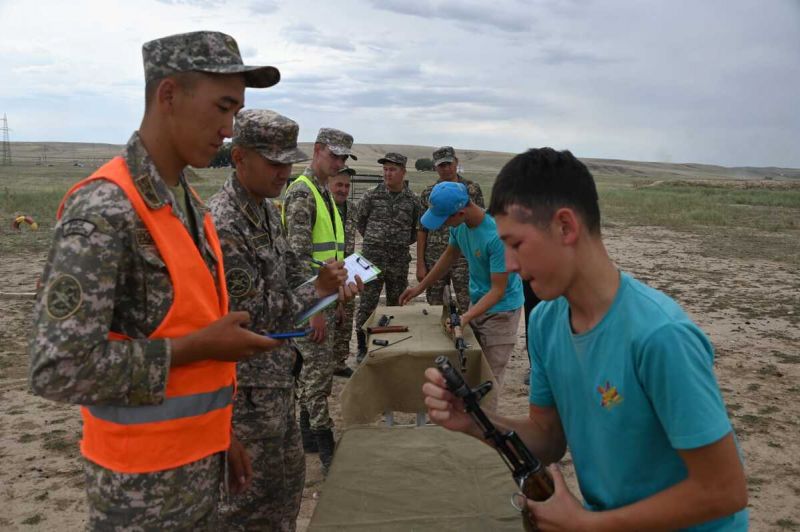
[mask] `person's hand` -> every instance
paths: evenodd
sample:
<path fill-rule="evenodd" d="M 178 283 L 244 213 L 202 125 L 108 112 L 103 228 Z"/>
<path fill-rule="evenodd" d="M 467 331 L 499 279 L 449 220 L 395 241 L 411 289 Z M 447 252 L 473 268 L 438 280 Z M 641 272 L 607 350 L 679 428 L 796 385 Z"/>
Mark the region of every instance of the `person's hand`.
<path fill-rule="evenodd" d="M 364 289 L 364 284 L 360 276 L 356 274 L 355 279 L 355 283 L 350 283 L 343 285 L 339 286 L 339 296 L 338 300 L 341 302 L 345 302 L 350 300 L 360 293 L 362 293 Z"/>
<path fill-rule="evenodd" d="M 326 320 L 324 314 L 320 312 L 312 316 L 309 321 L 310 326 L 313 330 L 309 337 L 314 343 L 321 343 L 324 341 L 326 333 Z"/>
<path fill-rule="evenodd" d="M 557 465 L 552 463 L 548 468 L 553 478 L 555 490 L 552 496 L 547 501 L 537 502 L 526 498 L 526 503 L 529 511 L 534 518 L 539 530 L 543 532 L 554 531 L 583 530 L 591 530 L 592 528 L 588 522 L 591 518 L 591 512 L 585 509 L 569 490 Z"/>
<path fill-rule="evenodd" d="M 420 285 L 416 285 L 418 286 L 408 288 L 403 291 L 399 298 L 399 303 L 401 307 L 405 305 L 419 295 L 422 292 L 419 288 Z"/>
<path fill-rule="evenodd" d="M 252 466 L 249 455 L 246 450 L 233 433 L 231 433 L 231 441 L 228 453 L 228 487 L 231 493 L 236 494 L 240 494 L 249 488 L 251 484 L 253 476 Z"/>
<path fill-rule="evenodd" d="M 428 272 L 427 268 L 424 261 L 417 261 L 416 270 L 416 278 L 418 283 L 424 279 Z"/>
<path fill-rule="evenodd" d="M 471 317 L 468 313 L 463 313 L 459 318 L 460 322 L 460 326 L 462 330 L 463 331 L 466 326 L 470 323 Z"/>
<path fill-rule="evenodd" d="M 330 258 L 323 267 L 319 267 L 318 275 L 314 282 L 318 297 L 324 297 L 336 292 L 338 288 L 346 282 L 348 275 L 347 271 L 344 267 L 344 261 L 334 261 Z"/>
<path fill-rule="evenodd" d="M 245 328 L 250 322 L 249 312 L 244 311 L 235 311 L 230 313 L 201 329 L 182 337 L 170 339 L 171 353 L 171 366 L 177 366 L 208 359 L 233 362 L 245 359 L 257 353 L 270 350 L 282 345 L 283 341 L 274 339 L 267 336 L 255 333 Z"/>
<path fill-rule="evenodd" d="M 427 381 L 422 388 L 423 395 L 429 418 L 435 423 L 452 431 L 467 432 L 475 426 L 472 419 L 464 410 L 463 401 L 455 397 L 446 387 L 446 382 L 437 368 L 428 368 L 424 374 Z"/>

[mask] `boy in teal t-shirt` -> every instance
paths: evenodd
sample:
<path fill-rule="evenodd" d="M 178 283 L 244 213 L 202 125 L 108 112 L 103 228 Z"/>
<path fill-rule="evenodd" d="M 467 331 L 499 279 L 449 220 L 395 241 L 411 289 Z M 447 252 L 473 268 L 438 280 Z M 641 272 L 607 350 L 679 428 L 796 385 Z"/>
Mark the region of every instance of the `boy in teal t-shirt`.
<path fill-rule="evenodd" d="M 713 348 L 704 334 L 671 298 L 618 271 L 606 252 L 600 233 L 600 215 L 593 176 L 572 154 L 544 148 L 517 155 L 501 170 L 493 189 L 490 210 L 495 216 L 500 237 L 505 242 L 508 271 L 517 271 L 543 301 L 531 314 L 529 348 L 532 362 L 529 416 L 521 419 L 489 415 L 498 427 L 516 431 L 536 456 L 549 463 L 560 460 L 569 444 L 585 506 L 581 505 L 569 491 L 556 467 L 551 466 L 556 493 L 546 502 L 526 501 L 530 511 L 542 529 L 589 530 L 746 530 L 748 525 L 746 482 L 736 443 L 713 371 Z M 448 428 L 483 437 L 452 395 L 437 371 L 429 368 L 424 390 L 431 420 Z"/>
<path fill-rule="evenodd" d="M 400 305 L 406 304 L 446 274 L 459 255 L 464 255 L 469 265 L 469 288 L 471 304 L 468 310 L 461 309 L 461 326 L 470 325 L 496 380 L 498 393 L 503 383 L 505 369 L 516 342 L 521 310 L 524 301 L 520 278 L 516 273 L 509 273 L 506 268 L 504 247 L 498 235 L 494 219 L 482 208 L 471 201 L 466 187 L 463 183 L 445 181 L 435 185 L 429 199 L 430 208 L 421 217 L 421 224 L 431 232 L 444 225 L 451 227 L 448 247 L 418 286 L 407 288 L 400 297 Z M 499 394 L 494 394 L 494 401 L 486 407 L 493 409 Z"/>

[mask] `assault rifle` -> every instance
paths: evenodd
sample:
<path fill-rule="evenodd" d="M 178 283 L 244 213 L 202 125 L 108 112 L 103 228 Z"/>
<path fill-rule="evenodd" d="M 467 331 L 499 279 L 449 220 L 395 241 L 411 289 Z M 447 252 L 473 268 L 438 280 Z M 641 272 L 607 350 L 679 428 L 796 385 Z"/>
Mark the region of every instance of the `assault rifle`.
<path fill-rule="evenodd" d="M 448 390 L 463 401 L 466 411 L 481 430 L 485 439 L 495 448 L 511 471 L 515 481 L 526 498 L 536 501 L 546 501 L 554 492 L 554 484 L 551 475 L 543 465 L 530 451 L 514 431 L 501 432 L 493 424 L 480 407 L 479 402 L 492 388 L 492 381 L 486 381 L 473 390 L 468 386 L 463 377 L 445 356 L 437 356 L 435 363 L 446 382 Z M 530 532 L 538 530 L 525 504 L 521 510 L 523 517 L 523 524 L 526 531 Z"/>
<path fill-rule="evenodd" d="M 444 288 L 443 297 L 444 301 L 448 306 L 449 322 L 449 326 L 453 334 L 455 347 L 459 354 L 459 360 L 462 372 L 466 372 L 467 359 L 464 353 L 467 347 L 463 336 L 463 332 L 461 327 L 460 316 L 455 298 L 452 294 L 449 285 Z"/>

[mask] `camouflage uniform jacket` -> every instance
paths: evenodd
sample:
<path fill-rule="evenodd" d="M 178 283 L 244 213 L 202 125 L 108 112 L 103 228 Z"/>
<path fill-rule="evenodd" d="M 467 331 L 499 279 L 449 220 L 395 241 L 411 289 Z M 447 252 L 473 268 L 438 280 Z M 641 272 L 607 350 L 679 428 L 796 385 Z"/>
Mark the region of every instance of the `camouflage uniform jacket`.
<path fill-rule="evenodd" d="M 427 237 L 425 251 L 425 260 L 433 265 L 444 252 L 447 247 L 449 240 L 449 228 L 445 225 L 434 231 L 429 231 L 420 224 L 420 228 L 427 233 Z M 484 202 L 482 191 L 478 183 L 465 179 L 459 175 L 457 180 L 467 186 L 470 201 L 483 208 Z M 434 184 L 430 185 L 424 189 L 420 196 L 421 210 L 422 215 L 429 207 L 429 198 L 434 186 L 443 181 L 439 179 Z"/>
<path fill-rule="evenodd" d="M 31 385 L 34 392 L 50 399 L 80 404 L 130 406 L 160 404 L 164 399 L 170 360 L 169 339 L 147 339 L 165 318 L 173 302 L 173 290 L 168 271 L 148 231 L 123 191 L 109 180 L 95 180 L 81 187 L 67 199 L 61 220 L 55 226 L 54 239 L 42 276 L 42 291 L 36 304 L 34 325 L 30 341 Z M 172 191 L 159 175 L 138 134 L 134 132 L 123 154 L 136 187 L 148 207 L 154 209 L 177 204 Z M 197 224 L 190 224 L 182 209 L 173 207 L 173 212 L 188 229 L 195 226 L 194 239 L 215 281 L 217 264 L 205 235 L 202 222 L 206 208 L 189 193 L 186 205 Z M 134 339 L 126 342 L 108 340 L 108 331 L 115 331 Z"/>
<path fill-rule="evenodd" d="M 363 249 L 371 248 L 406 247 L 416 242 L 418 220 L 421 215 L 419 198 L 410 190 L 404 187 L 399 193 L 391 193 L 385 184 L 381 183 L 364 195 L 359 204 L 357 223 L 357 229 L 364 238 Z"/>
<path fill-rule="evenodd" d="M 316 219 L 316 202 L 313 194 L 304 183 L 300 182 L 291 187 L 284 199 L 285 221 L 285 234 L 291 248 L 295 253 L 300 261 L 300 273 L 307 279 L 316 274 L 311 265 L 312 251 L 312 232 Z M 311 167 L 307 167 L 303 173 L 317 188 L 319 192 L 331 206 L 335 204 L 330 193 L 327 188 L 322 186 Z M 333 218 L 333 212 L 330 212 L 331 218 Z"/>
<path fill-rule="evenodd" d="M 355 250 L 356 226 L 358 211 L 358 204 L 347 198 L 343 204 L 337 204 L 337 208 L 343 223 L 345 231 L 345 256 L 351 255 Z"/>
<path fill-rule="evenodd" d="M 219 235 L 223 256 L 231 310 L 249 311 L 252 331 L 263 334 L 276 331 L 286 331 L 295 328 L 295 316 L 315 302 L 318 297 L 313 283 L 303 284 L 307 279 L 298 273 L 301 269 L 296 255 L 290 248 L 283 234 L 279 212 L 271 201 L 256 202 L 241 185 L 234 172 L 208 203 Z M 294 382 L 292 371 L 295 360 L 295 351 L 291 346 L 285 345 L 276 350 L 259 354 L 237 364 L 237 377 L 239 386 L 292 388 Z"/>

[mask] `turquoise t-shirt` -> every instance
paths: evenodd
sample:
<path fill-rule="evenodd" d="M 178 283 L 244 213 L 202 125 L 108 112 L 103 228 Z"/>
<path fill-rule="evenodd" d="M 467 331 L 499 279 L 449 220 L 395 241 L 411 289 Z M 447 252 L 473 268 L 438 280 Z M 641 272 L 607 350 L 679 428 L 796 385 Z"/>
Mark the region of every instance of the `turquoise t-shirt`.
<path fill-rule="evenodd" d="M 506 273 L 504 250 L 503 244 L 498 235 L 495 220 L 486 212 L 483 222 L 475 228 L 468 227 L 466 223 L 450 228 L 449 244 L 460 250 L 468 262 L 469 268 L 469 285 L 470 299 L 473 305 L 484 296 L 491 288 L 491 273 Z M 508 277 L 506 289 L 502 299 L 489 309 L 487 314 L 515 310 L 523 305 L 524 299 L 521 282 L 517 273 L 511 273 Z"/>
<path fill-rule="evenodd" d="M 573 334 L 570 324 L 568 303 L 564 297 L 538 304 L 529 318 L 529 351 L 531 359 L 530 403 L 557 408 L 573 458 L 582 495 L 588 508 L 594 510 L 609 510 L 639 501 L 685 479 L 688 471 L 676 450 L 698 448 L 718 441 L 732 430 L 713 370 L 713 348 L 706 336 L 671 298 L 621 272 L 619 289 L 608 312 L 594 328 L 582 334 Z M 696 526 L 690 530 L 747 530 L 748 514 L 746 509 L 733 515 Z"/>

